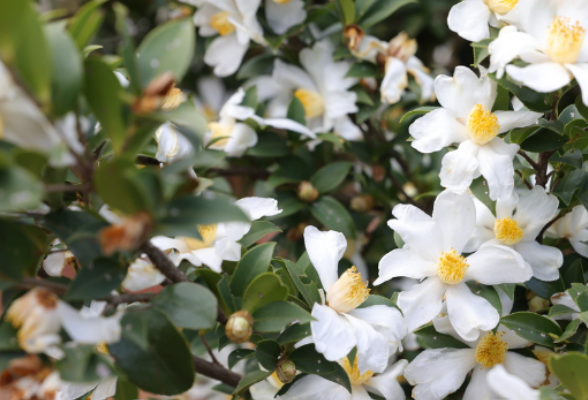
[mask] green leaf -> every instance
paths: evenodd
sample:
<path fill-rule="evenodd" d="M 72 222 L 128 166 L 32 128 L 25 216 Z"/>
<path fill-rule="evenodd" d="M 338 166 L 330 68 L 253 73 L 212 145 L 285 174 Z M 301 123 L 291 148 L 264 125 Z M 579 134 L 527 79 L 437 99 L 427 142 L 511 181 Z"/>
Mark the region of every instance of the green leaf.
<path fill-rule="evenodd" d="M 320 303 L 321 299 L 316 284 L 305 284 L 301 281 L 300 276 L 303 275 L 300 270 L 296 264 L 289 260 L 282 260 L 295 286 L 302 296 L 309 308 L 313 308 L 312 307 L 314 303 Z"/>
<path fill-rule="evenodd" d="M 354 24 L 356 15 L 355 5 L 353 0 L 335 0 L 335 4 L 340 13 L 342 22 L 346 25 Z"/>
<path fill-rule="evenodd" d="M 585 171 L 581 170 L 574 170 L 570 171 L 564 176 L 555 189 L 553 193 L 563 201 L 566 205 L 570 204 L 574 195 L 583 185 L 588 175 Z"/>
<path fill-rule="evenodd" d="M 574 167 L 575 168 L 579 169 L 582 167 L 583 159 L 582 152 L 578 149 L 572 148 L 564 153 L 564 154 L 558 157 L 556 152 L 550 159 L 549 162 L 558 162 L 565 163 Z"/>
<path fill-rule="evenodd" d="M 288 108 L 287 114 L 287 118 L 299 123 L 306 126 L 306 119 L 304 106 L 301 102 L 297 97 L 293 96 Z"/>
<path fill-rule="evenodd" d="M 92 0 L 83 5 L 72 19 L 69 28 L 70 33 L 74 39 L 78 49 L 82 50 L 87 46 L 101 25 L 104 17 L 102 11 L 98 8 L 108 0 Z"/>
<path fill-rule="evenodd" d="M 481 63 L 489 56 L 489 52 L 488 47 L 492 39 L 485 39 L 471 44 L 474 54 L 474 66 L 477 67 Z"/>
<path fill-rule="evenodd" d="M 578 311 L 571 308 L 562 304 L 555 304 L 550 308 L 549 313 L 549 317 L 552 317 L 560 315 L 571 314 L 577 313 Z"/>
<path fill-rule="evenodd" d="M 216 325 L 217 309 L 217 299 L 208 289 L 201 285 L 187 282 L 181 282 L 176 284 L 167 286 L 161 291 L 157 295 L 152 301 L 153 306 L 168 315 L 171 321 L 178 327 L 196 330 L 205 329 L 211 329 Z"/>
<path fill-rule="evenodd" d="M 564 332 L 558 339 L 553 342 L 555 343 L 560 343 L 565 341 L 571 337 L 575 334 L 581 322 L 581 321 L 577 319 L 578 320 L 572 320 L 567 326 Z"/>
<path fill-rule="evenodd" d="M 369 62 L 354 62 L 351 66 L 345 77 L 356 78 L 360 79 L 368 77 L 375 77 L 380 75 L 379 69 L 377 65 Z"/>
<path fill-rule="evenodd" d="M 238 71 L 237 75 L 237 79 L 240 80 L 248 79 L 262 75 L 271 75 L 275 57 L 273 54 L 264 53 L 264 54 L 259 55 L 251 58 L 242 64 Z"/>
<path fill-rule="evenodd" d="M 56 115 L 62 115 L 69 111 L 74 109 L 81 89 L 83 74 L 82 58 L 78 50 L 74 41 L 61 23 L 53 23 L 45 26 L 45 32 L 51 52 L 52 64 L 53 66 L 51 83 L 52 105 Z"/>
<path fill-rule="evenodd" d="M 311 330 L 310 323 L 306 323 L 304 324 L 294 324 L 285 329 L 280 335 L 277 340 L 281 345 L 298 342 L 303 339 L 311 335 Z"/>
<path fill-rule="evenodd" d="M 0 168 L 0 212 L 23 211 L 33 209 L 39 206 L 43 197 L 43 187 L 40 181 L 32 174 L 27 169 L 13 165 L 8 168 L 4 167 Z"/>
<path fill-rule="evenodd" d="M 518 312 L 501 318 L 501 323 L 511 329 L 519 336 L 534 343 L 547 347 L 553 347 L 554 339 L 560 337 L 562 334 L 561 328 L 555 322 L 544 316 L 529 312 Z"/>
<path fill-rule="evenodd" d="M 359 19 L 358 25 L 365 29 L 387 18 L 401 7 L 411 3 L 417 3 L 417 0 L 375 0 L 363 15 Z"/>
<path fill-rule="evenodd" d="M 311 176 L 310 181 L 315 188 L 322 194 L 333 190 L 342 183 L 352 167 L 352 163 L 348 162 L 335 162 L 326 165 Z"/>
<path fill-rule="evenodd" d="M 191 388 L 194 382 L 195 373 L 191 354 L 186 340 L 162 312 L 154 309 L 147 309 L 134 312 L 128 310 L 121 322 L 122 336 L 119 342 L 108 346 L 110 352 L 115 359 L 117 364 L 128 376 L 129 380 L 145 391 L 167 395 L 175 395 L 186 391 Z"/>
<path fill-rule="evenodd" d="M 557 133 L 550 129 L 542 128 L 530 136 L 521 143 L 521 149 L 527 151 L 539 153 L 556 150 L 563 146 L 568 140 L 568 138 Z"/>
<path fill-rule="evenodd" d="M 399 122 L 400 123 L 402 123 L 409 118 L 413 117 L 414 116 L 418 116 L 426 114 L 435 110 L 439 109 L 439 107 L 435 107 L 428 106 L 424 107 L 420 107 L 410 111 L 403 115 Z"/>
<path fill-rule="evenodd" d="M 483 177 L 479 177 L 473 181 L 470 188 L 475 197 L 487 207 L 492 213 L 494 216 L 496 213 L 496 202 L 491 199 L 489 195 L 489 188 L 487 182 Z"/>
<path fill-rule="evenodd" d="M 175 20 L 161 25 L 149 32 L 137 50 L 137 58 L 140 78 L 141 82 L 144 87 L 154 78 L 166 72 L 171 72 L 176 82 L 180 81 L 188 69 L 192 58 L 195 47 L 195 29 L 191 19 L 183 19 L 181 20 Z"/>
<path fill-rule="evenodd" d="M 323 355 L 317 352 L 314 344 L 307 344 L 296 349 L 290 354 L 288 358 L 295 363 L 297 370 L 305 373 L 318 375 L 325 379 L 332 381 L 346 388 L 351 394 L 351 386 L 348 375 L 342 367 L 336 362 L 332 362 L 325 359 Z"/>
<path fill-rule="evenodd" d="M 565 286 L 563 281 L 560 276 L 559 280 L 548 282 L 541 281 L 535 278 L 531 278 L 529 281 L 525 282 L 526 287 L 534 292 L 540 297 L 544 299 L 549 299 L 553 294 L 558 293 L 565 291 Z"/>
<path fill-rule="evenodd" d="M 466 344 L 449 335 L 439 333 L 435 329 L 433 325 L 429 325 L 414 331 L 417 336 L 419 340 L 426 349 L 434 349 L 445 348 L 460 349 L 471 348 Z"/>
<path fill-rule="evenodd" d="M 246 390 L 252 385 L 265 379 L 272 374 L 272 371 L 267 371 L 255 370 L 248 373 L 240 380 L 238 385 L 234 392 L 237 395 L 242 393 Z"/>
<path fill-rule="evenodd" d="M 115 153 L 119 153 L 122 149 L 125 140 L 126 130 L 122 112 L 122 103 L 119 97 L 119 93 L 122 89 L 120 84 L 114 73 L 106 63 L 95 57 L 89 57 L 85 62 L 85 78 L 84 82 L 85 94 L 88 101 L 93 112 L 102 125 L 102 129 L 106 136 L 110 139 Z"/>
<path fill-rule="evenodd" d="M 289 154 L 290 152 L 286 139 L 281 135 L 275 132 L 269 131 L 268 130 L 258 133 L 258 141 L 256 145 L 247 150 L 247 155 L 259 157 L 268 157 L 272 158 L 285 156 Z"/>
<path fill-rule="evenodd" d="M 500 79 L 496 78 L 496 74 L 489 74 L 489 77 L 505 88 L 519 98 L 524 105 L 532 111 L 547 112 L 551 109 L 550 105 L 546 104 L 544 95 L 538 93 L 526 87 L 520 86 L 507 78 L 506 74 Z"/>
<path fill-rule="evenodd" d="M 57 361 L 56 366 L 60 374 L 61 379 L 71 382 L 79 382 L 77 383 L 96 381 L 102 378 L 96 371 L 107 369 L 108 370 L 107 366 L 95 352 L 95 345 L 78 345 L 74 347 L 66 346 L 62 347 L 65 354 L 63 358 Z"/>
<path fill-rule="evenodd" d="M 242 308 L 252 313 L 267 304 L 272 302 L 285 300 L 288 296 L 288 291 L 287 287 L 283 285 L 279 277 L 271 272 L 267 272 L 255 277 L 247 287 L 243 295 L 243 301 Z"/>
<path fill-rule="evenodd" d="M 127 270 L 111 259 L 100 258 L 91 262 L 86 266 L 78 271 L 65 296 L 66 300 L 89 300 L 108 296 L 112 291 L 120 286 L 126 275 Z"/>
<path fill-rule="evenodd" d="M 16 351 L 20 350 L 17 338 L 17 334 L 18 330 L 14 328 L 12 324 L 5 321 L 0 321 L 0 352 L 9 351 Z"/>
<path fill-rule="evenodd" d="M 237 296 L 243 296 L 247 287 L 257 276 L 267 271 L 269 267 L 273 254 L 276 243 L 271 242 L 256 246 L 249 250 L 241 259 L 237 264 L 236 268 L 232 277 L 230 285 L 232 292 Z"/>
<path fill-rule="evenodd" d="M 357 308 L 364 308 L 369 307 L 375 305 L 384 305 L 390 307 L 397 308 L 396 304 L 391 300 L 385 297 L 378 295 L 369 295 L 368 298 Z"/>
<path fill-rule="evenodd" d="M 272 302 L 259 309 L 252 315 L 254 320 L 254 327 L 255 331 L 264 332 L 280 332 L 289 324 L 295 322 L 302 324 L 312 321 L 312 316 L 306 311 L 294 304 L 286 302 Z"/>
<path fill-rule="evenodd" d="M 0 277 L 7 279 L 11 279 L 18 280 L 24 276 L 36 276 L 37 269 L 42 259 L 47 248 L 47 237 L 44 231 L 40 228 L 33 226 L 28 226 L 15 221 L 4 219 L 0 219 L 0 254 L 2 254 L 2 262 L 0 262 Z"/>
<path fill-rule="evenodd" d="M 575 400 L 588 400 L 588 382 L 585 378 L 588 373 L 588 357 L 583 354 L 575 352 L 571 352 L 561 355 L 554 355 L 550 360 L 550 369 L 557 377 L 560 381 L 571 393 L 573 395 Z"/>
<path fill-rule="evenodd" d="M 482 284 L 477 283 L 474 281 L 468 281 L 467 284 L 471 291 L 475 294 L 485 299 L 498 311 L 499 315 L 502 315 L 502 304 L 499 296 L 495 288 L 491 286 L 487 286 Z"/>
<path fill-rule="evenodd" d="M 255 354 L 255 350 L 249 349 L 237 349 L 230 353 L 228 359 L 228 368 L 231 369 L 239 362 L 246 359 L 253 357 Z"/>
<path fill-rule="evenodd" d="M 118 375 L 116 386 L 116 392 L 114 396 L 113 395 L 114 400 L 134 400 L 139 398 L 138 390 L 136 386 L 122 377 Z"/>
<path fill-rule="evenodd" d="M 251 223 L 251 227 L 247 234 L 241 239 L 239 241 L 241 245 L 247 248 L 254 244 L 259 240 L 271 233 L 278 232 L 283 232 L 276 225 L 270 222 L 266 221 L 254 221 Z"/>
<path fill-rule="evenodd" d="M 281 351 L 280 345 L 274 340 L 263 340 L 258 342 L 256 346 L 255 357 L 261 366 L 265 369 L 272 372 L 274 371 Z"/>
<path fill-rule="evenodd" d="M 348 238 L 353 239 L 356 237 L 355 232 L 355 226 L 350 214 L 342 204 L 330 196 L 321 196 L 319 200 L 313 203 L 310 208 L 311 214 L 326 227 L 333 230 L 341 232 Z"/>

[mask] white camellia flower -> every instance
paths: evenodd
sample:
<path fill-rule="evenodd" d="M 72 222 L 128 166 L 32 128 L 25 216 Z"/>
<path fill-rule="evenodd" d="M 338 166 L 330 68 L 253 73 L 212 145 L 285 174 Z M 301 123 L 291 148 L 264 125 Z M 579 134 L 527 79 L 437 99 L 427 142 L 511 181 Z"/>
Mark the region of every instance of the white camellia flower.
<path fill-rule="evenodd" d="M 179 159 L 191 154 L 193 151 L 193 147 L 190 141 L 178 131 L 173 124 L 166 122 L 157 129 L 155 133 L 155 138 L 158 145 L 158 148 L 156 156 L 157 160 L 161 162 L 171 162 L 174 160 Z"/>
<path fill-rule="evenodd" d="M 483 333 L 478 341 L 464 342 L 468 347 L 460 348 L 448 348 L 428 349 L 419 354 L 405 369 L 404 375 L 410 384 L 415 386 L 413 390 L 413 399 L 418 400 L 441 400 L 461 387 L 469 372 L 473 370 L 472 376 L 463 396 L 463 400 L 487 400 L 496 399 L 487 380 L 488 374 L 498 365 L 504 366 L 505 370 L 532 386 L 538 386 L 546 379 L 546 366 L 540 361 L 508 350 L 524 348 L 533 344 L 516 335 L 514 331 L 499 325 L 496 332 L 491 331 Z M 458 335 L 447 332 L 459 340 L 463 341 Z"/>
<path fill-rule="evenodd" d="M 58 277 L 62 275 L 62 272 L 68 263 L 72 263 L 74 259 L 74 255 L 68 250 L 58 249 L 50 252 L 47 256 L 43 262 L 43 268 L 46 273 L 50 276 Z M 61 243 L 57 238 L 52 244 L 52 248 L 54 248 Z"/>
<path fill-rule="evenodd" d="M 318 352 L 323 354 L 327 360 L 336 361 L 345 358 L 353 348 L 357 347 L 358 368 L 361 375 L 369 371 L 379 373 L 386 369 L 389 357 L 401 347 L 401 340 L 407 333 L 406 325 L 400 312 L 395 308 L 382 305 L 375 305 L 363 308 L 357 308 L 370 296 L 367 284 L 353 266 L 337 278 L 338 263 L 345 253 L 347 242 L 343 234 L 335 231 L 320 232 L 315 226 L 307 226 L 304 232 L 304 240 L 308 255 L 320 278 L 325 294 L 325 304 L 313 304 L 312 315 L 316 320 L 311 322 L 312 339 Z"/>
<path fill-rule="evenodd" d="M 443 75 L 438 76 L 435 81 L 435 89 L 438 100 L 442 107 L 433 111 L 418 119 L 410 126 L 409 131 L 414 139 L 411 146 L 423 153 L 432 153 L 454 144 L 458 144 L 457 150 L 447 153 L 443 158 L 440 176 L 442 186 L 459 193 L 465 192 L 471 184 L 472 180 L 482 175 L 488 182 L 491 200 L 510 196 L 514 186 L 514 174 L 513 159 L 520 147 L 515 144 L 507 144 L 498 135 L 514 128 L 528 126 L 536 123 L 541 114 L 528 111 L 491 111 L 497 96 L 496 83 L 486 76 L 479 78 L 468 68 L 460 66 L 455 69 L 454 78 Z"/>
<path fill-rule="evenodd" d="M 574 77 L 582 89 L 584 103 L 588 105 L 588 40 L 585 40 L 588 27 L 588 2 L 581 0 L 525 0 L 513 11 L 515 15 L 515 25 L 502 28 L 498 37 L 488 46 L 491 57 L 490 71 L 497 71 L 498 78 L 502 76 L 504 69 L 511 78 L 538 92 L 547 93 L 560 89 L 570 83 Z M 530 65 L 523 67 L 508 64 L 517 57 Z"/>
<path fill-rule="evenodd" d="M 121 330 L 120 321 L 123 316 L 123 312 L 118 312 L 112 316 L 106 317 L 101 316 L 107 304 L 106 302 L 96 301 L 92 300 L 90 307 L 83 306 L 79 311 L 75 309 L 65 302 L 60 301 L 58 306 L 61 317 L 61 324 L 73 341 L 78 343 L 85 344 L 114 343 L 120 341 Z"/>
<path fill-rule="evenodd" d="M 475 198 L 477 227 L 472 238 L 466 247 L 472 251 L 486 244 L 497 244 L 510 247 L 519 253 L 533 270 L 533 277 L 545 281 L 553 281 L 559 278 L 559 269 L 563 263 L 563 253 L 555 247 L 540 244 L 535 240 L 545 225 L 558 214 L 559 201 L 556 197 L 545 192 L 544 188 L 535 186 L 532 190 L 520 197 L 515 193 L 511 198 L 503 200 L 499 199 L 496 203 L 496 216 L 481 202 Z"/>
<path fill-rule="evenodd" d="M 184 0 L 199 7 L 194 16 L 194 23 L 199 28 L 199 34 L 203 37 L 221 35 L 212 41 L 205 52 L 204 59 L 205 63 L 213 67 L 215 75 L 222 77 L 230 75 L 237 71 L 248 48 L 251 40 L 265 46 L 266 42 L 263 36 L 263 29 L 255 16 L 262 0 L 241 1 L 237 0 Z"/>
<path fill-rule="evenodd" d="M 540 400 L 540 392 L 531 388 L 524 380 L 512 374 L 508 373 L 504 366 L 500 364 L 498 364 L 489 371 L 487 375 L 487 383 L 493 393 L 499 396 L 497 398 L 508 400 Z M 493 396 L 494 399 L 497 396 Z"/>
<path fill-rule="evenodd" d="M 258 86 L 258 100 L 262 102 L 268 100 L 267 112 L 270 117 L 277 118 L 285 118 L 293 95 L 301 102 L 304 108 L 307 126 L 315 133 L 323 133 L 332 131 L 347 140 L 359 140 L 363 137 L 360 130 L 347 115 L 358 111 L 356 104 L 357 95 L 348 89 L 357 83 L 357 79 L 345 77 L 352 64 L 341 61 L 337 62 L 333 61 L 333 45 L 329 42 L 325 40 L 316 43 L 312 48 L 306 48 L 301 51 L 299 56 L 300 62 L 304 69 L 287 64 L 276 58 L 272 76 L 264 76 L 258 77 L 249 82 L 249 86 Z"/>
<path fill-rule="evenodd" d="M 118 377 L 115 376 L 109 377 L 96 382 L 84 383 L 75 383 L 62 381 L 61 389 L 58 393 L 56 399 L 59 400 L 74 400 L 82 397 L 91 391 L 91 400 L 103 400 L 110 398 L 116 394 L 117 378 Z"/>
<path fill-rule="evenodd" d="M 580 313 L 582 312 L 579 307 L 570 294 L 568 289 L 565 292 L 557 293 L 551 296 L 551 302 L 555 305 L 560 305 L 568 307 L 570 312 L 562 314 L 557 314 L 549 318 L 556 320 L 573 320 L 578 318 Z M 578 294 L 574 295 L 577 296 Z"/>
<path fill-rule="evenodd" d="M 356 357 L 353 367 L 347 358 L 342 359 L 341 364 L 347 373 L 351 382 L 352 390 L 350 394 L 343 386 L 316 375 L 308 375 L 295 382 L 290 388 L 286 394 L 279 397 L 279 399 L 292 400 L 312 399 L 317 400 L 366 400 L 371 398 L 368 392 L 381 396 L 386 400 L 404 400 L 405 396 L 404 392 L 398 381 L 398 377 L 401 376 L 408 362 L 405 360 L 400 360 L 382 373 L 375 376 L 372 371 L 361 373 L 358 367 L 358 357 Z"/>
<path fill-rule="evenodd" d="M 126 275 L 122 283 L 122 286 L 125 291 L 136 292 L 161 284 L 165 280 L 165 276 L 147 259 L 141 258 L 137 258 L 129 267 Z"/>
<path fill-rule="evenodd" d="M 588 257 L 588 245 L 585 243 L 588 242 L 588 212 L 584 206 L 578 205 L 572 209 L 572 211 L 556 221 L 549 227 L 546 233 L 548 237 L 557 238 L 563 238 L 568 239 L 570 243 L 576 252 L 584 257 Z"/>
<path fill-rule="evenodd" d="M 237 242 L 251 229 L 251 223 L 243 222 L 230 222 L 199 226 L 198 231 L 203 239 L 184 237 L 170 238 L 159 236 L 152 239 L 152 243 L 164 251 L 175 249 L 178 253 L 172 252 L 169 257 L 178 266 L 182 260 L 186 260 L 196 266 L 205 265 L 217 272 L 221 272 L 221 265 L 223 260 L 232 261 L 238 261 L 241 257 L 241 245 Z M 252 222 L 266 216 L 273 216 L 283 212 L 278 207 L 277 200 L 269 198 L 247 197 L 235 202 L 249 217 Z"/>
<path fill-rule="evenodd" d="M 449 29 L 455 32 L 464 39 L 474 42 L 489 38 L 491 33 L 488 24 L 494 27 L 499 27 L 499 21 L 503 16 L 507 16 L 518 4 L 520 0 L 465 0 L 458 3 L 451 8 L 448 17 L 448 23 Z"/>
<path fill-rule="evenodd" d="M 532 271 L 519 254 L 507 246 L 488 244 L 466 258 L 462 253 L 475 228 L 476 219 L 474 202 L 469 194 L 457 194 L 446 191 L 438 196 L 435 202 L 432 218 L 412 205 L 398 205 L 392 210 L 395 218 L 388 222 L 389 227 L 398 233 L 405 243 L 403 248 L 393 250 L 381 259 L 379 265 L 379 278 L 373 283 L 377 285 L 394 278 L 402 276 L 424 280 L 399 294 L 398 304 L 404 314 L 408 327 L 411 331 L 432 320 L 440 312 L 445 301 L 448 315 L 452 325 L 462 338 L 470 341 L 478 338 L 480 330 L 488 331 L 498 325 L 499 315 L 496 309 L 485 299 L 472 293 L 466 282 L 472 280 L 487 285 L 524 282 L 531 278 Z"/>
<path fill-rule="evenodd" d="M 265 0 L 265 13 L 267 21 L 269 25 L 275 33 L 281 35 L 294 26 L 303 22 L 306 18 L 307 14 L 305 10 L 305 3 L 301 0 Z"/>
<path fill-rule="evenodd" d="M 218 120 L 220 111 L 224 105 L 232 95 L 232 93 L 228 91 L 222 79 L 215 76 L 206 76 L 199 79 L 196 84 L 198 89 L 198 95 L 193 96 L 192 99 L 198 110 L 201 111 L 207 122 L 213 122 Z"/>

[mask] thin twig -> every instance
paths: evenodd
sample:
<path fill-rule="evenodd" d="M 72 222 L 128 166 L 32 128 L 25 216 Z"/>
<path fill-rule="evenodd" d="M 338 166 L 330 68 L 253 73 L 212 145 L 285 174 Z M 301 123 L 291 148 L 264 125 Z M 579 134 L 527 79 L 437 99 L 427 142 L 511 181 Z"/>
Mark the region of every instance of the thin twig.
<path fill-rule="evenodd" d="M 525 179 L 524 180 L 523 175 L 520 171 L 516 170 L 515 169 L 515 173 L 521 177 L 521 180 L 530 191 L 532 189 L 532 185 Z"/>
<path fill-rule="evenodd" d="M 537 242 L 542 243 L 544 234 L 547 230 L 551 226 L 558 220 L 564 216 L 562 215 L 564 214 L 560 213 L 546 224 L 542 229 L 536 239 Z"/>
<path fill-rule="evenodd" d="M 237 387 L 242 377 L 242 376 L 229 370 L 225 368 L 220 364 L 216 364 L 198 357 L 193 357 L 194 366 L 196 372 L 209 377 L 220 381 L 228 385 L 233 387 Z"/>
<path fill-rule="evenodd" d="M 212 360 L 215 364 L 220 364 L 216 358 L 211 348 L 207 342 L 203 333 L 200 336 L 202 341 L 210 356 Z"/>
<path fill-rule="evenodd" d="M 535 161 L 526 153 L 522 150 L 519 150 L 518 153 L 520 155 L 535 169 L 536 169 L 538 165 L 536 161 Z"/>

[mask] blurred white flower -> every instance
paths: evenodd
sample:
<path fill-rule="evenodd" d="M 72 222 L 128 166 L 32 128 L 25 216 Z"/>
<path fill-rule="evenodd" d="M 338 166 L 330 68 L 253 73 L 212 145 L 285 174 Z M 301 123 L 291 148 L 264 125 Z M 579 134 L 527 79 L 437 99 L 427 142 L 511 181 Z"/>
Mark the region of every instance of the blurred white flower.
<path fill-rule="evenodd" d="M 296 25 L 302 23 L 306 18 L 305 3 L 301 0 L 265 0 L 265 13 L 267 21 L 269 25 L 275 33 L 281 35 Z"/>
<path fill-rule="evenodd" d="M 165 276 L 147 259 L 141 258 L 137 258 L 129 267 L 126 275 L 122 283 L 122 286 L 125 291 L 137 292 L 160 284 L 165 280 Z"/>
<path fill-rule="evenodd" d="M 540 400 L 540 392 L 530 387 L 529 384 L 522 379 L 508 372 L 503 365 L 499 364 L 490 370 L 487 375 L 487 383 L 493 393 L 499 396 L 500 399 L 513 400 Z"/>
<path fill-rule="evenodd" d="M 554 238 L 563 238 L 568 239 L 570 243 L 576 252 L 584 257 L 588 257 L 588 212 L 583 205 L 578 205 L 572 209 L 572 211 L 556 221 L 547 229 L 546 236 Z"/>
<path fill-rule="evenodd" d="M 155 133 L 155 138 L 158 145 L 158 148 L 156 156 L 157 160 L 161 162 L 171 162 L 174 160 L 179 159 L 191 154 L 193 151 L 193 147 L 190 141 L 178 131 L 173 124 L 166 122 L 157 129 Z"/>
<path fill-rule="evenodd" d="M 464 39 L 475 42 L 485 39 L 490 38 L 490 30 L 488 24 L 494 27 L 499 27 L 501 18 L 508 15 L 518 4 L 520 0 L 465 0 L 453 6 L 450 11 L 448 17 L 448 23 L 449 29 L 455 32 Z"/>
<path fill-rule="evenodd" d="M 43 262 L 43 268 L 46 273 L 50 276 L 58 277 L 62 275 L 62 272 L 68 263 L 74 262 L 74 255 L 69 250 L 65 250 L 58 248 L 56 249 L 54 248 L 62 243 L 57 239 L 52 243 L 52 250 L 47 256 Z"/>
<path fill-rule="evenodd" d="M 106 302 L 92 300 L 90 307 L 83 306 L 81 310 L 78 311 L 65 302 L 60 301 L 58 306 L 61 318 L 61 324 L 73 341 L 77 343 L 84 344 L 114 343 L 120 341 L 121 330 L 120 321 L 124 313 L 118 312 L 109 317 L 103 317 L 101 316 L 106 306 Z"/>

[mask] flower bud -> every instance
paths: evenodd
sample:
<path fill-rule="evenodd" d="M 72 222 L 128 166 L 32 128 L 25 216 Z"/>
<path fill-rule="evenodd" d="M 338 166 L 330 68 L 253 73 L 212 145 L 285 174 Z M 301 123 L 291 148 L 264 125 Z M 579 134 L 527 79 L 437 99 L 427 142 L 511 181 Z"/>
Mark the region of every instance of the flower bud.
<path fill-rule="evenodd" d="M 296 366 L 294 362 L 290 360 L 286 359 L 281 359 L 283 360 L 278 361 L 276 368 L 276 373 L 278 378 L 281 382 L 285 384 L 291 382 L 295 378 L 296 374 Z"/>
<path fill-rule="evenodd" d="M 550 303 L 549 300 L 544 299 L 538 296 L 533 292 L 528 292 L 526 296 L 527 301 L 529 309 L 530 312 L 534 312 L 535 313 L 546 310 L 549 306 Z"/>
<path fill-rule="evenodd" d="M 244 343 L 248 341 L 252 334 L 253 330 L 253 320 L 250 314 L 246 310 L 242 310 L 235 313 L 230 316 L 225 327 L 225 333 L 228 338 L 234 343 Z"/>
<path fill-rule="evenodd" d="M 318 191 L 311 183 L 307 181 L 302 181 L 299 186 L 297 193 L 300 200 L 307 202 L 312 202 L 317 199 L 318 195 Z"/>
<path fill-rule="evenodd" d="M 298 241 L 302 239 L 304 230 L 308 224 L 307 222 L 301 222 L 295 227 L 290 229 L 287 233 L 287 239 L 294 242 Z"/>
<path fill-rule="evenodd" d="M 351 201 L 350 205 L 352 210 L 362 213 L 370 211 L 374 206 L 374 199 L 371 195 L 367 194 L 363 194 L 354 197 Z"/>

